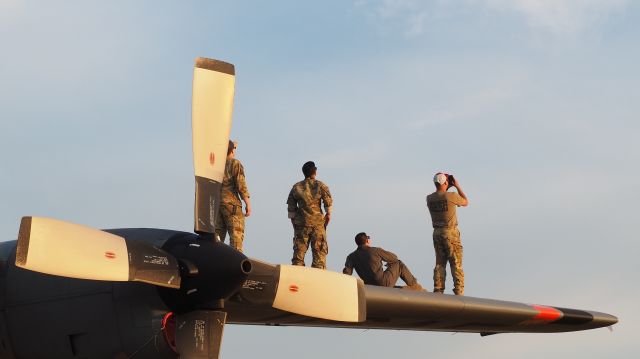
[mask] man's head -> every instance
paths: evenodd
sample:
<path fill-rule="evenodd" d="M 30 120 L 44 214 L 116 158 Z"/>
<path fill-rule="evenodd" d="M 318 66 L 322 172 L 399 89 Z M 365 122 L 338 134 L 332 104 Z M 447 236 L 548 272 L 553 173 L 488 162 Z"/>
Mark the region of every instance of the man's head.
<path fill-rule="evenodd" d="M 370 240 L 370 236 L 369 236 L 364 232 L 359 232 L 355 237 L 355 243 L 359 246 L 366 245 L 364 244 L 369 244 Z"/>
<path fill-rule="evenodd" d="M 435 187 L 439 190 L 444 189 L 445 191 L 448 187 L 448 175 L 444 173 L 439 172 L 435 174 L 433 179 Z"/>
<path fill-rule="evenodd" d="M 314 162 L 312 161 L 307 161 L 302 167 L 302 171 L 306 179 L 316 174 L 317 168 Z"/>
<path fill-rule="evenodd" d="M 233 153 L 237 146 L 236 147 L 236 143 L 231 140 L 229 140 L 228 147 L 227 157 Z"/>

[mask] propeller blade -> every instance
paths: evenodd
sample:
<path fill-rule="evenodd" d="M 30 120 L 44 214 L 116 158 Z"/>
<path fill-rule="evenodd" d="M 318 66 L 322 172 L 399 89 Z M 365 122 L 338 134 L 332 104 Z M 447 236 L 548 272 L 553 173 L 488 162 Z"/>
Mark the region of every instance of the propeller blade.
<path fill-rule="evenodd" d="M 195 194 L 195 208 L 194 229 L 197 234 L 214 233 L 216 215 L 218 211 L 220 196 L 220 189 L 224 174 L 232 114 L 235 83 L 235 69 L 233 65 L 221 61 L 197 57 L 194 69 L 192 103 L 192 128 L 195 181 L 196 185 Z"/>
<path fill-rule="evenodd" d="M 316 318 L 346 322 L 363 322 L 366 318 L 366 301 L 364 291 L 364 283 L 355 277 L 345 275 L 341 273 L 300 266 L 282 265 L 275 266 L 255 259 L 251 259 L 253 268 L 239 293 L 240 301 L 247 301 L 257 305 L 268 305 L 281 310 Z"/>
<path fill-rule="evenodd" d="M 307 316 L 331 320 L 350 322 L 359 322 L 365 320 L 366 312 L 363 282 L 354 277 L 335 272 L 302 266 L 280 265 L 280 278 L 273 305 L 275 308 Z"/>
<path fill-rule="evenodd" d="M 171 288 L 179 288 L 181 279 L 177 260 L 169 254 L 147 243 L 138 241 L 129 241 L 122 237 L 85 226 L 43 217 L 22 217 L 16 251 L 16 266 L 26 269 L 49 274 L 80 279 L 119 281 L 138 281 Z"/>
<path fill-rule="evenodd" d="M 208 311 L 201 310 L 189 312 L 176 317 L 176 346 L 181 359 L 198 359 L 202 358 L 211 359 L 217 359 L 219 356 L 224 326 L 226 319 L 226 312 L 218 311 Z"/>

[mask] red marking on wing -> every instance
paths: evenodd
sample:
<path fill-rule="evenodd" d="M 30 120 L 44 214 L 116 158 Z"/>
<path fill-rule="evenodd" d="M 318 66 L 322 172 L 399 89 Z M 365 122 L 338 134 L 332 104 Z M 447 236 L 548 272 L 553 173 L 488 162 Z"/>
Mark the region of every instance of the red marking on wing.
<path fill-rule="evenodd" d="M 215 161 L 215 155 L 212 151 L 209 156 L 209 161 L 212 166 L 214 165 Z"/>
<path fill-rule="evenodd" d="M 561 318 L 563 314 L 560 310 L 550 307 L 543 306 L 537 305 L 533 305 L 531 306 L 539 312 L 532 320 L 537 321 L 549 322 L 554 321 Z"/>
<path fill-rule="evenodd" d="M 116 254 L 115 253 L 111 251 L 106 251 L 108 252 L 104 252 L 106 253 L 104 254 L 107 259 L 114 259 L 116 258 Z"/>
<path fill-rule="evenodd" d="M 299 287 L 297 285 L 293 284 L 289 286 L 289 290 L 294 293 L 299 291 Z"/>

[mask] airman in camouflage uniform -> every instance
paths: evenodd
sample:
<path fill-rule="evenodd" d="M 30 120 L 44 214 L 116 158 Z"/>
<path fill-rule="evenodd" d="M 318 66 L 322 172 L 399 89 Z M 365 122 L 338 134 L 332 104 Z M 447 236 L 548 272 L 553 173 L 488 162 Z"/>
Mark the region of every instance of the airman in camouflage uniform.
<path fill-rule="evenodd" d="M 226 161 L 224 178 L 222 183 L 221 194 L 221 203 L 216 222 L 216 234 L 223 243 L 226 236 L 226 232 L 229 232 L 229 239 L 230 245 L 242 253 L 244 236 L 245 218 L 251 215 L 251 209 L 250 196 L 247 188 L 243 165 L 240 161 L 234 158 L 236 146 L 234 142 L 229 141 L 228 153 Z M 245 202 L 246 211 L 244 214 L 241 200 Z"/>
<path fill-rule="evenodd" d="M 459 295 L 464 295 L 464 272 L 462 266 L 463 249 L 460 239 L 460 233 L 457 226 L 456 206 L 468 206 L 468 201 L 458 182 L 452 176 L 442 173 L 437 173 L 434 177 L 434 183 L 437 190 L 426 197 L 427 205 L 433 222 L 433 241 L 436 259 L 433 276 L 434 284 L 434 293 L 443 293 L 445 288 L 446 270 L 446 265 L 449 261 L 454 283 L 454 294 Z M 455 187 L 458 193 L 446 191 L 451 186 Z"/>
<path fill-rule="evenodd" d="M 331 219 L 332 198 L 328 187 L 322 182 L 316 179 L 317 166 L 311 161 L 304 163 L 302 169 L 305 179 L 295 184 L 291 190 L 287 199 L 288 215 L 292 222 L 294 229 L 292 265 L 305 266 L 304 258 L 310 244 L 313 258 L 312 267 L 326 269 L 326 256 L 328 252 L 328 245 L 326 239 L 326 227 Z M 324 205 L 324 215 L 320 206 Z"/>

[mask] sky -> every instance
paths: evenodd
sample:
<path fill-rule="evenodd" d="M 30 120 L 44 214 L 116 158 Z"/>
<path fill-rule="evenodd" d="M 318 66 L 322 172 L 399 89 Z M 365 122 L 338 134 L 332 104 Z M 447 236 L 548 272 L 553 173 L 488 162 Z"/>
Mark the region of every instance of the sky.
<path fill-rule="evenodd" d="M 562 334 L 518 334 L 481 337 L 475 334 L 305 328 L 226 326 L 222 350 L 223 358 L 245 358 L 257 355 L 282 358 L 424 357 L 477 358 L 629 358 L 638 354 L 640 246 L 636 226 L 640 176 L 640 90 L 640 2 L 628 0 L 530 0 L 182 1 L 60 1 L 0 0 L 0 233 L 2 240 L 15 240 L 22 215 L 46 216 L 99 228 L 151 227 L 191 231 L 193 227 L 193 166 L 191 154 L 191 86 L 194 58 L 202 56 L 234 63 L 237 77 L 231 138 L 239 142 L 237 157 L 244 165 L 254 212 L 246 221 L 245 254 L 274 263 L 290 263 L 293 234 L 284 203 L 291 186 L 302 178 L 300 167 L 307 159 L 316 161 L 319 178 L 331 188 L 335 207 L 328 233 L 328 269 L 340 272 L 357 232 L 366 231 L 375 245 L 397 253 L 424 286 L 431 289 L 434 255 L 425 196 L 433 191 L 432 175 L 439 170 L 454 174 L 469 197 L 469 206 L 458 210 L 463 245 L 467 295 L 606 312 L 620 317 L 614 328 Z"/>

